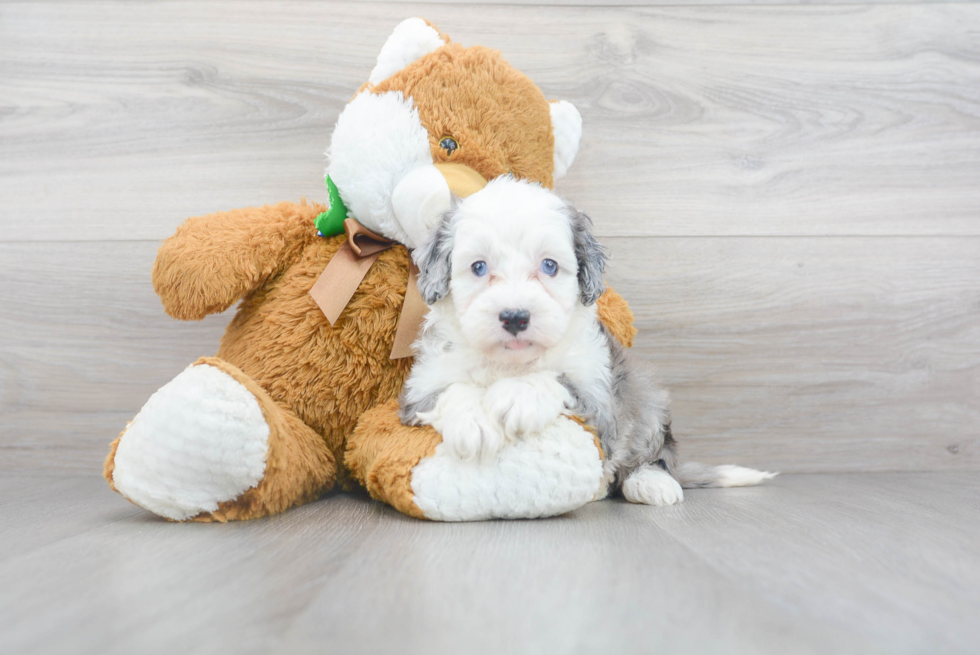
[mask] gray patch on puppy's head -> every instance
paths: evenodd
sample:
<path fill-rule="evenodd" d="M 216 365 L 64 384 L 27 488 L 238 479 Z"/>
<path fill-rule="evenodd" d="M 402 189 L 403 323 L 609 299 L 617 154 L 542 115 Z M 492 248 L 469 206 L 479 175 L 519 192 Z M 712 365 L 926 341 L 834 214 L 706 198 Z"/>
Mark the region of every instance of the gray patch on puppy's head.
<path fill-rule="evenodd" d="M 452 269 L 451 265 L 454 233 L 454 220 L 459 199 L 453 196 L 450 210 L 445 213 L 425 244 L 413 252 L 413 258 L 419 269 L 418 286 L 421 295 L 426 304 L 431 305 L 449 295 Z"/>
<path fill-rule="evenodd" d="M 569 217 L 573 236 L 573 243 L 578 265 L 578 279 L 581 301 L 586 306 L 594 304 L 605 291 L 603 274 L 608 257 L 605 249 L 594 237 L 592 233 L 592 221 L 589 216 L 567 204 L 566 211 Z"/>

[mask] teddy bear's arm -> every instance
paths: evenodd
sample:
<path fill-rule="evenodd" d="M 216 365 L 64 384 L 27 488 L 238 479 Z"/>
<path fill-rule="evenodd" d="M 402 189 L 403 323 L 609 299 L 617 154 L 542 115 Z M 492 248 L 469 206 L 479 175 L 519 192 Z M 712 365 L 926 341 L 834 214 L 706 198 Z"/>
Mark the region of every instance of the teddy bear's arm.
<path fill-rule="evenodd" d="M 182 320 L 199 320 L 210 314 L 223 311 L 255 289 L 297 255 L 308 240 L 315 238 L 314 219 L 321 207 L 285 202 L 275 205 L 234 210 L 187 219 L 159 249 L 153 270 L 153 285 L 169 315 Z"/>

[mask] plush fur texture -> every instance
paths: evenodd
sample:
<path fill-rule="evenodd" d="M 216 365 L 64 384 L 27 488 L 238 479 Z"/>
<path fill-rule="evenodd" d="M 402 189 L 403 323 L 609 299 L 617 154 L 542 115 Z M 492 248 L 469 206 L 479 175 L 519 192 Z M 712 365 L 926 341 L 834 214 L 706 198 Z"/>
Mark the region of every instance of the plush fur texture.
<path fill-rule="evenodd" d="M 392 400 L 369 410 L 364 414 L 349 442 L 345 461 L 359 483 L 364 486 L 372 497 L 387 503 L 404 513 L 417 518 L 424 518 L 423 512 L 415 503 L 411 486 L 412 470 L 422 459 L 431 457 L 443 439 L 434 429 L 410 427 L 402 424 L 397 413 L 397 400 Z"/>
<path fill-rule="evenodd" d="M 237 268 L 249 281 L 259 278 L 261 284 L 245 298 L 223 337 L 217 356 L 244 372 L 280 404 L 290 409 L 304 424 L 323 436 L 337 463 L 343 461 L 345 439 L 366 409 L 395 397 L 409 371 L 411 360 L 392 360 L 388 358 L 407 283 L 408 261 L 406 249 L 397 247 L 383 253 L 367 275 L 336 324 L 330 327 L 308 292 L 345 237 L 318 238 L 309 225 L 323 206 L 284 203 L 259 210 L 243 210 L 189 220 L 159 251 L 155 273 L 156 286 L 168 313 L 180 318 L 201 318 L 201 299 L 213 297 L 215 290 L 234 288 L 245 283 L 232 277 Z M 215 267 L 201 275 L 186 275 L 184 266 L 201 258 Z M 274 245 L 278 256 L 261 267 L 253 261 Z M 232 301 L 226 297 L 209 302 L 209 307 L 227 306 Z M 207 249 L 197 236 L 208 233 Z M 227 262 L 233 253 L 241 258 L 236 262 Z"/>
<path fill-rule="evenodd" d="M 446 521 L 483 520 L 491 518 L 523 519 L 559 515 L 582 506 L 596 498 L 603 478 L 603 465 L 592 434 L 570 419 L 562 418 L 504 448 L 490 461 L 475 463 L 462 460 L 449 450 L 446 443 L 440 444 L 432 455 L 419 463 L 412 471 L 412 490 L 415 503 L 427 518 Z"/>
<path fill-rule="evenodd" d="M 581 116 L 575 106 L 566 101 L 551 102 L 550 109 L 555 143 L 554 162 L 554 170 L 553 175 L 556 180 L 564 176 L 577 155 L 582 131 L 582 121 Z"/>
<path fill-rule="evenodd" d="M 353 216 L 369 229 L 412 247 L 424 237 L 425 227 L 416 220 L 409 226 L 404 225 L 395 212 L 393 195 L 400 182 L 419 169 L 428 171 L 438 179 L 439 175 L 432 165 L 428 134 L 419 119 L 419 113 L 412 98 L 405 96 L 401 90 L 381 93 L 360 92 L 341 113 L 331 139 L 328 173 L 340 190 L 342 198 Z M 448 202 L 449 189 L 443 179 L 442 184 Z"/>
<path fill-rule="evenodd" d="M 378 57 L 377 63 L 369 77 L 369 83 L 377 84 L 418 59 L 444 45 L 448 39 L 439 33 L 437 29 L 421 18 L 408 18 L 398 25 L 384 45 Z"/>
<path fill-rule="evenodd" d="M 594 304 L 602 291 L 606 253 L 591 235 L 591 220 L 539 185 L 500 177 L 447 213 L 435 237 L 415 254 L 420 270 L 419 288 L 432 307 L 418 345 L 418 357 L 400 399 L 403 422 L 434 427 L 444 436 L 441 448 L 459 459 L 496 462 L 515 445 L 549 432 L 564 413 L 576 414 L 595 426 L 607 458 L 604 465 L 609 483 L 633 503 L 670 504 L 683 500 L 681 469 L 692 486 L 732 486 L 759 483 L 773 474 L 737 467 L 677 466 L 676 445 L 670 430 L 669 397 L 645 364 L 635 358 L 601 325 Z"/>
<path fill-rule="evenodd" d="M 502 59 L 498 52 L 481 46 L 466 47 L 450 42 L 379 83 L 366 87 L 373 93 L 399 92 L 414 99 L 422 124 L 428 133 L 431 155 L 434 162 L 453 162 L 467 165 L 489 180 L 510 173 L 522 179 L 535 180 L 551 188 L 554 177 L 554 137 L 551 121 L 551 106 L 533 82 Z M 450 154 L 439 145 L 445 136 L 454 138 L 459 147 Z"/>
<path fill-rule="evenodd" d="M 256 396 L 234 378 L 215 367 L 202 364 L 190 367 L 154 394 L 127 428 L 115 458 L 114 484 L 120 493 L 160 515 L 177 520 L 187 519 L 198 514 L 217 510 L 219 503 L 234 499 L 261 481 L 265 471 L 270 429 Z M 165 440 L 151 438 L 163 431 L 172 431 L 172 438 Z"/>
<path fill-rule="evenodd" d="M 533 518 L 563 513 L 596 498 L 602 491 L 602 452 L 593 429 L 577 421 L 558 426 L 553 433 L 520 448 L 510 449 L 497 461 L 487 466 L 473 466 L 462 463 L 442 446 L 442 437 L 430 426 L 410 427 L 400 421 L 397 401 L 391 401 L 366 412 L 348 444 L 347 464 L 372 496 L 411 516 L 439 520 L 480 520 L 488 518 Z"/>
<path fill-rule="evenodd" d="M 307 293 L 341 245 L 345 237 L 318 238 L 312 222 L 325 206 L 283 203 L 258 208 L 241 209 L 188 219 L 161 247 L 153 270 L 153 284 L 168 314 L 182 320 L 197 320 L 241 303 L 221 342 L 217 356 L 200 362 L 224 372 L 255 397 L 268 427 L 268 446 L 262 478 L 236 498 L 203 505 L 194 520 L 232 520 L 268 515 L 308 501 L 339 484 L 346 489 L 363 483 L 373 495 L 416 517 L 423 515 L 407 491 L 412 468 L 434 453 L 436 435 L 429 428 L 402 428 L 391 423 L 391 414 L 367 411 L 396 399 L 409 372 L 411 359 L 388 359 L 408 280 L 409 254 L 399 245 L 380 255 L 333 327 Z M 402 116 L 402 144 L 393 166 L 386 166 L 387 149 L 377 150 L 377 170 L 385 171 L 382 183 L 361 185 L 353 177 L 339 188 L 349 207 L 389 207 L 387 194 L 411 166 L 404 166 L 404 158 L 426 166 L 448 162 L 468 166 L 488 179 L 508 172 L 550 186 L 556 164 L 550 105 L 538 88 L 490 49 L 446 44 L 449 38 L 413 22 L 393 36 L 361 98 L 383 116 Z M 108 482 L 119 490 L 117 474 L 138 487 L 150 470 L 129 465 L 149 458 L 131 460 L 118 472 L 116 457 L 126 450 L 126 430 L 112 445 L 104 470 Z M 627 344 L 633 338 L 632 315 L 620 297 L 608 293 L 600 303 L 610 330 Z M 168 452 L 173 443 L 194 438 L 154 423 L 154 431 L 140 435 L 150 452 Z M 371 166 L 360 160 L 360 141 L 343 136 L 331 148 L 332 163 L 343 159 L 368 176 Z M 180 494 L 192 497 L 206 492 L 210 476 L 196 476 L 192 444 Z M 162 413 L 190 412 L 189 425 L 203 425 L 216 416 L 208 410 L 186 404 L 155 408 Z M 453 135 L 460 147 L 450 154 L 438 145 L 444 136 Z M 409 62 L 383 80 L 375 80 L 403 61 Z M 421 129 L 430 152 L 421 152 Z M 357 197 L 379 192 L 380 198 Z"/>
<path fill-rule="evenodd" d="M 467 48 L 451 43 L 448 37 L 420 19 L 408 19 L 398 26 L 383 48 L 372 76 L 340 116 L 331 141 L 328 170 L 350 211 L 368 228 L 413 248 L 419 246 L 451 201 L 449 188 L 432 167 L 446 162 L 471 168 L 487 180 L 508 173 L 522 179 L 536 180 L 548 186 L 565 174 L 578 152 L 582 126 L 580 113 L 567 101 L 546 102 L 531 80 L 508 65 L 496 51 L 478 46 Z M 450 150 L 442 146 L 447 136 L 457 145 Z M 551 161 L 542 161 L 540 154 L 552 151 Z"/>
<path fill-rule="evenodd" d="M 161 390 L 175 385 L 186 393 L 192 391 L 183 379 L 187 373 L 199 368 L 213 370 L 212 376 L 223 375 L 250 395 L 261 410 L 265 423 L 265 447 L 261 453 L 262 465 L 257 479 L 250 478 L 247 486 L 226 500 L 216 494 L 192 507 L 180 498 L 199 499 L 214 488 L 214 478 L 242 477 L 240 466 L 227 466 L 233 459 L 226 456 L 209 462 L 197 451 L 205 444 L 187 439 L 192 436 L 181 424 L 193 419 L 204 419 L 212 424 L 222 417 L 220 413 L 192 413 L 185 402 L 153 405 L 149 401 L 142 411 L 179 417 L 179 421 L 164 424 L 163 434 L 172 434 L 170 439 L 160 439 L 161 432 L 144 431 L 142 449 L 151 459 L 153 466 L 149 469 L 135 469 L 139 477 L 123 475 L 121 480 L 116 468 L 120 463 L 117 457 L 120 445 L 140 416 L 135 419 L 112 444 L 103 473 L 112 487 L 134 502 L 171 520 L 222 521 L 253 518 L 280 512 L 294 505 L 315 499 L 335 478 L 337 468 L 334 457 L 321 436 L 302 423 L 293 413 L 278 404 L 250 378 L 237 368 L 217 358 L 210 357 L 201 359 Z M 134 495 L 126 490 L 133 483 L 141 487 L 153 482 L 166 492 L 146 503 L 146 491 Z M 165 476 L 160 476 L 162 463 L 168 465 Z M 203 397 L 197 402 L 213 402 L 211 398 Z M 237 448 L 247 444 L 239 437 Z"/>

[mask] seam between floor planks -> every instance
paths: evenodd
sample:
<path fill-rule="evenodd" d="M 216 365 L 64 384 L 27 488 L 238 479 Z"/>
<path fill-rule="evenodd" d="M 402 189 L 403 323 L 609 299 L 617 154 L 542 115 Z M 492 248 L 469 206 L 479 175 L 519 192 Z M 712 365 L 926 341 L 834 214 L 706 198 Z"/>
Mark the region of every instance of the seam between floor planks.
<path fill-rule="evenodd" d="M 598 7 L 583 11 L 529 6 L 499 10 L 437 5 L 460 42 L 499 47 L 551 95 L 579 103 L 587 122 L 580 158 L 560 188 L 597 215 L 600 233 L 627 236 L 638 233 L 761 233 L 970 233 L 976 226 L 979 129 L 975 121 L 980 74 L 971 26 L 980 24 L 980 7 L 949 2 L 941 5 L 785 5 L 781 7 Z M 390 28 L 383 24 L 397 5 L 286 3 L 275 12 L 254 3 L 255 15 L 233 11 L 233 4 L 119 5 L 105 20 L 92 21 L 90 5 L 66 5 L 57 19 L 23 4 L 10 20 L 48 19 L 53 38 L 72 43 L 73 70 L 65 70 L 62 53 L 42 39 L 11 31 L 10 48 L 37 73 L 3 78 L 16 108 L 4 139 L 16 164 L 6 202 L 12 216 L 71 217 L 77 230 L 88 235 L 114 235 L 122 224 L 134 232 L 163 238 L 187 215 L 303 195 L 322 200 L 322 152 L 332 123 L 370 67 Z M 343 24 L 343 37 L 325 47 L 315 30 L 295 30 L 325 13 Z M 66 166 L 65 150 L 86 153 L 88 167 Z M 10 220 L 3 233 L 36 235 L 21 222 Z M 78 112 L 47 118 L 66 98 Z M 71 84 L 92 67 L 82 96 Z M 133 207 L 140 207 L 151 220 L 132 225 Z M 514 20 L 533 27 L 533 35 L 514 30 Z M 472 29 L 474 12 L 481 11 L 481 29 Z M 167 112 L 144 111 L 165 101 Z M 149 21 L 155 29 L 145 34 L 136 29 Z M 170 30 L 181 36 L 178 40 L 160 38 Z"/>

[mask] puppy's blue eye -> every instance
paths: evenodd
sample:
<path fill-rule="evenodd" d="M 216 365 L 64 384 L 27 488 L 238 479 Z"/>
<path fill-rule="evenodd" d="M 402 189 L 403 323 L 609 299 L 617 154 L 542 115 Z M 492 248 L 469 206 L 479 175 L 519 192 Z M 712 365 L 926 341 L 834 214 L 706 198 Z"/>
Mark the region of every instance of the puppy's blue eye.
<path fill-rule="evenodd" d="M 550 259 L 544 259 L 541 264 L 541 271 L 547 275 L 552 276 L 556 275 L 558 268 L 558 264 L 554 260 Z"/>
<path fill-rule="evenodd" d="M 471 265 L 471 269 L 474 274 L 478 277 L 482 277 L 486 275 L 488 271 L 488 267 L 485 261 L 477 261 Z"/>

